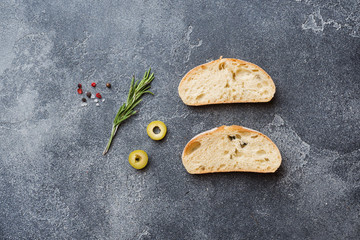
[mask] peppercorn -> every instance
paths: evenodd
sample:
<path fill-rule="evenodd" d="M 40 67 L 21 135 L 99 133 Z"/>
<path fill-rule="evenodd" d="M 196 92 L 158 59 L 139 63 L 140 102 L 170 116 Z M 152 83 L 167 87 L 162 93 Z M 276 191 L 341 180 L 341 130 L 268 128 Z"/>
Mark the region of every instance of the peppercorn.
<path fill-rule="evenodd" d="M 83 92 L 81 88 L 78 88 L 77 90 L 78 94 L 82 94 Z"/>
<path fill-rule="evenodd" d="M 86 95 L 88 98 L 91 98 L 91 92 L 87 92 Z"/>
<path fill-rule="evenodd" d="M 78 87 L 78 88 L 82 88 L 82 86 L 79 82 Z"/>
<path fill-rule="evenodd" d="M 100 93 L 96 93 L 96 97 L 100 99 L 102 98 L 101 94 Z"/>
<path fill-rule="evenodd" d="M 96 83 L 94 82 L 92 83 L 91 84 L 92 87 L 96 87 Z"/>
<path fill-rule="evenodd" d="M 86 102 L 87 101 L 86 98 L 82 98 L 82 102 Z"/>
<path fill-rule="evenodd" d="M 106 87 L 109 88 L 111 88 L 111 84 L 110 83 L 106 83 Z"/>

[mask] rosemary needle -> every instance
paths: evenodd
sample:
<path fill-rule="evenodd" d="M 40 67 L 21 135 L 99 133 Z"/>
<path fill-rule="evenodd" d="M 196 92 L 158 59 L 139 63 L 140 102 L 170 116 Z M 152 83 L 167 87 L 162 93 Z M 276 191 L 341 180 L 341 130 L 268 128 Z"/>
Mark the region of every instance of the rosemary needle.
<path fill-rule="evenodd" d="M 149 91 L 150 85 L 154 78 L 154 74 L 152 72 L 150 75 L 151 67 L 144 75 L 141 81 L 135 81 L 135 77 L 133 75 L 131 82 L 129 91 L 126 103 L 121 106 L 114 119 L 110 138 L 106 147 L 103 153 L 104 156 L 108 152 L 114 137 L 116 134 L 119 127 L 121 123 L 136 113 L 137 112 L 133 109 L 142 101 L 141 97 L 143 94 L 148 93 L 155 95 Z"/>

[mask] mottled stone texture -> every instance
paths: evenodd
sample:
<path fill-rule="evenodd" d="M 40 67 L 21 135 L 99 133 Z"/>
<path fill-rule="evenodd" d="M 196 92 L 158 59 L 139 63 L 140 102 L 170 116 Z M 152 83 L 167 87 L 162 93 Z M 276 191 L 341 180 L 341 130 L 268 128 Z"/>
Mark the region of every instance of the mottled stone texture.
<path fill-rule="evenodd" d="M 0 8 L 0 239 L 358 239 L 360 234 L 360 39 L 360 0 L 346 1 L 297 0 L 271 1 L 254 0 L 240 1 L 97 1 L 31 1 L 1 0 Z M 238 124 L 264 132 L 278 145 L 283 157 L 283 164 L 275 174 L 234 173 L 194 176 L 187 173 L 181 163 L 181 152 L 188 140 L 196 134 L 223 124 Z M 277 87 L 276 97 L 269 103 L 188 107 L 183 104 L 177 94 L 178 83 L 186 72 L 197 65 L 215 59 L 220 56 L 239 58 L 258 64 L 271 75 Z M 133 74 L 140 77 L 151 66 L 156 76 L 153 84 L 154 96 L 145 96 L 139 107 L 139 113 L 121 126 L 113 147 L 105 158 L 101 155 L 109 136 L 114 115 L 126 96 L 130 79 Z M 127 155 L 137 148 L 148 152 L 151 161 L 145 170 L 135 171 L 127 162 Z M 146 134 L 146 125 L 153 120 L 162 120 L 168 125 L 168 133 L 164 141 L 154 142 Z M 82 83 L 84 91 L 101 92 L 105 100 L 98 107 L 92 99 L 81 107 L 81 97 L 76 93 L 77 83 Z M 98 83 L 96 90 L 89 86 L 94 81 Z M 111 90 L 105 87 L 106 82 L 113 84 Z"/>

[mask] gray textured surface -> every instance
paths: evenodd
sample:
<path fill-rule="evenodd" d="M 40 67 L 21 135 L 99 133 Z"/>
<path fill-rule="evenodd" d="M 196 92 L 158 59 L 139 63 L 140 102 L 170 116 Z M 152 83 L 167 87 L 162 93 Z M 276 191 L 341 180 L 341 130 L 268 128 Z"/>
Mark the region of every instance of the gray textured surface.
<path fill-rule="evenodd" d="M 357 239 L 360 234 L 360 126 L 360 1 L 349 1 L 291 0 L 285 1 L 209 1 L 111 1 L 27 1 L 4 0 L 0 4 L 0 239 L 282 239 Z M 222 124 L 238 124 L 265 132 L 278 145 L 283 157 L 283 164 L 277 173 L 267 175 L 243 173 L 218 174 L 195 176 L 187 174 L 181 163 L 180 154 L 187 141 L 194 135 Z M 272 102 L 264 104 L 237 104 L 194 108 L 185 106 L 177 95 L 177 86 L 183 74 L 197 65 L 222 56 L 243 59 L 260 65 L 272 76 L 277 86 L 277 93 Z M 122 126 L 110 152 L 106 157 L 100 156 L 108 139 L 113 118 L 128 89 L 131 74 L 141 75 L 150 65 L 157 76 L 152 86 L 156 97 L 146 96 L 138 114 Z M 76 87 L 79 82 L 87 89 L 92 80 L 97 82 L 105 100 L 97 108 L 92 100 L 83 108 Z M 170 131 L 163 142 L 154 142 L 147 137 L 145 127 L 151 120 L 163 120 Z M 150 157 L 150 165 L 144 171 L 134 171 L 127 162 L 129 152 L 138 148 L 146 150 Z M 105 89 L 104 84 L 109 81 L 114 85 L 111 90 Z"/>

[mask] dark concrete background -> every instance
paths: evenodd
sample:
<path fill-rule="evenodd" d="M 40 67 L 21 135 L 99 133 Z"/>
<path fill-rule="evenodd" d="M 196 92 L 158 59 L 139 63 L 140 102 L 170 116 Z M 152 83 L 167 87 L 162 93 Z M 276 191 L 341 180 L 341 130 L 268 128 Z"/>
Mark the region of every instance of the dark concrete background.
<path fill-rule="evenodd" d="M 360 1 L 328 1 L 314 0 L 262 1 L 258 0 L 238 1 L 37 1 L 4 0 L 0 4 L 0 239 L 358 239 L 360 234 L 360 66 Z M 264 132 L 278 145 L 283 157 L 282 167 L 274 174 L 234 173 L 194 176 L 187 173 L 181 163 L 181 151 L 191 137 L 201 132 L 224 124 L 238 124 Z M 191 68 L 220 56 L 239 58 L 258 64 L 271 75 L 277 87 L 276 97 L 268 104 L 234 104 L 199 107 L 189 107 L 183 104 L 177 94 L 177 87 L 183 75 Z M 155 96 L 145 96 L 138 114 L 122 125 L 112 148 L 106 158 L 101 155 L 110 134 L 112 120 L 120 104 L 125 100 L 130 78 L 135 73 L 139 78 L 151 66 L 156 76 L 152 86 Z M 76 92 L 77 84 L 82 83 L 85 91 L 92 90 L 89 84 L 94 81 L 98 83 L 97 91 L 101 92 L 105 100 L 98 107 L 92 99 L 86 106 L 81 106 L 81 97 Z M 170 130 L 162 142 L 151 141 L 146 134 L 146 125 L 153 120 L 163 120 Z M 127 162 L 128 153 L 136 149 L 148 151 L 150 158 L 148 167 L 141 171 L 134 170 Z M 103 87 L 107 81 L 113 84 L 110 90 Z"/>

